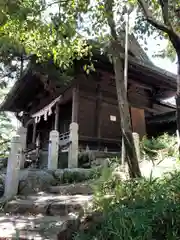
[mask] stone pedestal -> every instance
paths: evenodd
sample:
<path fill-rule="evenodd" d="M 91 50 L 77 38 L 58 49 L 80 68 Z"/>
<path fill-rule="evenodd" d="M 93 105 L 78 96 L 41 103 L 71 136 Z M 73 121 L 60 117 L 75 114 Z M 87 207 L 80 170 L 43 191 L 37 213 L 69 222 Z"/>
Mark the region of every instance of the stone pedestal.
<path fill-rule="evenodd" d="M 68 168 L 77 168 L 78 166 L 78 152 L 79 148 L 78 143 L 78 124 L 74 122 L 73 121 L 70 125 L 70 144 L 68 156 Z"/>
<path fill-rule="evenodd" d="M 19 179 L 20 164 L 21 158 L 22 153 L 21 140 L 20 136 L 17 135 L 13 137 L 11 143 L 11 149 L 10 154 L 8 160 L 7 170 L 5 182 L 5 189 L 4 196 L 6 199 L 10 199 L 16 195 L 18 191 Z"/>
<path fill-rule="evenodd" d="M 53 170 L 57 169 L 58 168 L 58 164 L 59 148 L 59 132 L 55 130 L 54 130 L 50 132 L 49 140 L 48 157 L 48 169 Z"/>
<path fill-rule="evenodd" d="M 20 140 L 22 149 L 20 163 L 20 167 L 21 169 L 24 168 L 25 157 L 24 152 L 26 149 L 26 144 L 27 132 L 27 128 L 21 127 L 17 130 L 17 135 L 21 136 L 20 137 Z"/>
<path fill-rule="evenodd" d="M 139 155 L 141 155 L 140 152 L 140 137 L 138 133 L 134 132 L 132 134 L 133 136 L 135 148 L 138 161 L 140 161 L 141 156 Z"/>

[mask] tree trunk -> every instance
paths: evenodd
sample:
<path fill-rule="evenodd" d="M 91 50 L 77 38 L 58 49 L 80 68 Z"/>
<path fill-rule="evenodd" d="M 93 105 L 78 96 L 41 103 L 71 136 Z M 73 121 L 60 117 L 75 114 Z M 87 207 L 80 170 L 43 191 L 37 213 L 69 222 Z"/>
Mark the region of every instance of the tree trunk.
<path fill-rule="evenodd" d="M 129 110 L 129 106 L 125 87 L 123 72 L 123 67 L 119 52 L 119 44 L 115 41 L 113 41 L 111 46 L 112 50 L 113 66 L 114 66 L 115 78 L 117 94 L 119 111 L 120 113 L 121 125 L 122 135 L 124 139 L 124 143 L 126 151 L 127 159 L 130 175 L 131 178 L 141 177 L 141 174 L 139 166 L 133 139 L 131 121 Z"/>
<path fill-rule="evenodd" d="M 177 86 L 176 101 L 176 119 L 177 125 L 178 137 L 179 138 L 180 135 L 180 56 L 178 59 L 178 64 L 177 79 Z M 179 139 L 178 140 L 178 144 L 179 152 L 180 155 L 180 139 Z"/>
<path fill-rule="evenodd" d="M 179 156 L 180 158 L 180 138 L 179 140 L 180 132 L 180 37 L 176 34 L 173 32 L 170 35 L 169 33 L 169 38 L 177 54 L 178 61 L 177 74 L 177 84 L 176 101 L 176 115 L 177 129 L 178 135 L 177 133 L 178 141 Z"/>

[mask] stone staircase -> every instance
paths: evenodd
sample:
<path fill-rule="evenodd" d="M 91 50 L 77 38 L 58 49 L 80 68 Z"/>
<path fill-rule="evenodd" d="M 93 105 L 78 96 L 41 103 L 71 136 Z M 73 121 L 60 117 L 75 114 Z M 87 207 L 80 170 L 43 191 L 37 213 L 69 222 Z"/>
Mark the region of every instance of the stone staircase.
<path fill-rule="evenodd" d="M 52 240 L 56 239 L 65 240 L 69 239 L 71 233 L 74 232 L 80 223 L 80 219 L 84 214 L 85 210 L 91 205 L 92 195 L 92 190 L 88 181 L 82 183 L 66 184 L 60 184 L 56 186 L 49 186 L 46 191 L 38 192 L 34 194 L 24 195 L 18 195 L 12 200 L 6 203 L 2 213 L 0 215 L 0 239 L 17 239 L 26 240 L 24 239 L 39 240 L 41 239 L 46 240 L 50 239 Z"/>

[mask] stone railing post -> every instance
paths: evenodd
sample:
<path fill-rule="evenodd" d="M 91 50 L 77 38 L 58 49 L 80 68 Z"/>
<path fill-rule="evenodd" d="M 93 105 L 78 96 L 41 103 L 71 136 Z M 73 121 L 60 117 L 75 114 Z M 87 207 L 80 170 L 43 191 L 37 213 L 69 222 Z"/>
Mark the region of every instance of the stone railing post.
<path fill-rule="evenodd" d="M 70 125 L 70 143 L 68 157 L 68 168 L 77 168 L 78 166 L 78 153 L 79 149 L 78 142 L 78 124 L 74 122 L 73 121 Z"/>
<path fill-rule="evenodd" d="M 4 196 L 6 199 L 10 199 L 15 196 L 18 192 L 19 179 L 20 165 L 22 150 L 21 144 L 21 140 L 19 135 L 17 135 L 13 137 L 11 143 L 11 148 L 8 160 L 7 170 L 5 182 L 5 187 Z"/>
<path fill-rule="evenodd" d="M 22 150 L 20 162 L 20 167 L 21 169 L 24 168 L 25 156 L 24 152 L 26 149 L 26 144 L 27 132 L 27 128 L 21 127 L 17 130 L 17 135 L 21 136 L 20 137 L 20 139 Z"/>
<path fill-rule="evenodd" d="M 134 132 L 132 133 L 135 147 L 137 158 L 139 162 L 141 158 L 140 149 L 140 138 L 138 133 Z"/>
<path fill-rule="evenodd" d="M 52 130 L 50 133 L 49 137 L 49 141 L 48 156 L 48 169 L 53 170 L 57 169 L 58 168 L 58 164 L 59 148 L 59 132 L 55 130 Z"/>

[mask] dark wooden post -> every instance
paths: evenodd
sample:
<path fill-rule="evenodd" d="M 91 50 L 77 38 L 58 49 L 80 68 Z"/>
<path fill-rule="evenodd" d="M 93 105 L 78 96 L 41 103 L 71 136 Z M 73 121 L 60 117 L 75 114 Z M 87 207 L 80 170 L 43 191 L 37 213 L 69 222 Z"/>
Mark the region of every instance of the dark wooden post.
<path fill-rule="evenodd" d="M 35 144 L 36 142 L 36 131 L 37 125 L 35 121 L 34 120 L 33 126 L 33 130 L 32 143 Z"/>
<path fill-rule="evenodd" d="M 102 99 L 102 95 L 99 84 L 97 87 L 96 94 L 97 92 L 96 107 L 96 111 L 95 115 L 96 113 L 95 126 L 95 134 L 98 139 L 98 147 L 100 147 L 100 143 L 101 131 L 101 107 Z"/>
<path fill-rule="evenodd" d="M 78 114 L 79 98 L 79 88 L 76 86 L 77 87 L 73 88 L 72 95 L 72 122 L 74 122 L 78 123 Z"/>
<path fill-rule="evenodd" d="M 54 130 L 58 131 L 59 121 L 59 105 L 57 102 L 55 110 L 55 119 L 54 126 Z"/>

